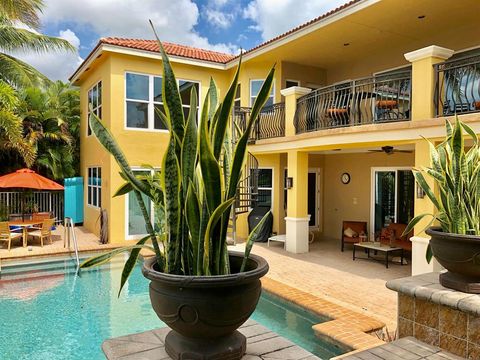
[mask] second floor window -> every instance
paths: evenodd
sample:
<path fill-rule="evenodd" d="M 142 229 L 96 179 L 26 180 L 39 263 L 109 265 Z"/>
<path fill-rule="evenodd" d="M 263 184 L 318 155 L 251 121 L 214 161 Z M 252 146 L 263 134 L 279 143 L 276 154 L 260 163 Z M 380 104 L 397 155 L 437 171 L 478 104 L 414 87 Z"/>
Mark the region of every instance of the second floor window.
<path fill-rule="evenodd" d="M 234 102 L 234 108 L 240 108 L 241 106 L 241 84 L 237 84 L 237 85 Z"/>
<path fill-rule="evenodd" d="M 250 106 L 254 106 L 253 105 L 257 97 L 264 82 L 264 81 L 265 80 L 262 79 L 258 80 L 251 80 L 250 83 Z M 270 94 L 264 106 L 270 106 L 274 104 L 274 98 L 275 88 L 274 90 L 275 85 L 273 84 Z"/>
<path fill-rule="evenodd" d="M 90 136 L 92 133 L 89 122 L 89 119 L 92 112 L 97 116 L 101 119 L 102 117 L 102 81 L 96 83 L 92 88 L 88 90 L 87 119 L 87 136 Z M 92 107 L 92 111 L 91 110 Z"/>
<path fill-rule="evenodd" d="M 88 171 L 87 197 L 87 204 L 91 206 L 101 208 L 101 167 L 88 167 L 87 171 Z"/>
<path fill-rule="evenodd" d="M 164 130 L 168 129 L 158 114 L 158 110 L 164 112 L 162 94 L 162 77 L 158 76 L 130 73 L 126 73 L 126 127 L 130 129 Z M 190 95 L 192 87 L 195 87 L 197 91 L 197 103 L 198 105 L 200 87 L 199 82 L 191 81 L 179 80 L 179 85 L 180 93 L 184 115 L 188 116 L 190 105 Z"/>

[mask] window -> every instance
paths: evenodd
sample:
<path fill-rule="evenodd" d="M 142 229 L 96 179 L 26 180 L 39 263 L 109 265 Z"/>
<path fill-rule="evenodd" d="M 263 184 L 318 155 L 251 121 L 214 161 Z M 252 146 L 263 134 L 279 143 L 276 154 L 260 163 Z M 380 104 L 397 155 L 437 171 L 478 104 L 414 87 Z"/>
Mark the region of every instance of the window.
<path fill-rule="evenodd" d="M 89 122 L 90 115 L 92 113 L 90 109 L 91 107 L 94 114 L 101 119 L 102 117 L 102 82 L 100 81 L 90 89 L 88 91 L 87 122 L 87 136 L 90 136 L 92 133 Z"/>
<path fill-rule="evenodd" d="M 257 97 L 264 82 L 263 78 L 260 80 L 251 80 L 250 83 L 250 106 L 254 106 L 253 105 Z M 273 84 L 270 95 L 265 104 L 265 106 L 270 106 L 274 104 L 274 101 L 275 85 Z"/>
<path fill-rule="evenodd" d="M 237 84 L 237 85 L 234 102 L 234 108 L 240 108 L 241 106 L 241 84 Z"/>
<path fill-rule="evenodd" d="M 126 196 L 126 239 L 139 239 L 147 234 L 144 218 L 135 194 L 133 192 L 129 192 Z M 159 215 L 158 210 L 160 209 L 155 209 L 153 201 L 148 197 L 142 193 L 142 198 L 154 227 L 157 232 L 159 230 L 157 222 L 161 220 L 164 217 Z M 153 171 L 157 172 L 159 170 L 135 169 L 133 171 L 136 176 L 142 176 L 153 175 Z"/>
<path fill-rule="evenodd" d="M 101 208 L 101 167 L 88 167 L 88 174 L 87 197 L 87 204 L 94 207 Z"/>
<path fill-rule="evenodd" d="M 258 168 L 258 197 L 257 206 L 265 206 L 272 207 L 273 193 L 273 169 L 265 168 Z"/>
<path fill-rule="evenodd" d="M 167 130 L 166 126 L 157 112 L 163 110 L 162 87 L 162 77 L 158 76 L 130 73 L 126 73 L 126 127 L 130 129 Z M 187 117 L 190 109 L 190 93 L 193 86 L 197 91 L 197 105 L 199 102 L 199 95 L 200 86 L 199 82 L 191 81 L 179 80 L 179 87 L 182 104 L 185 116 Z"/>
<path fill-rule="evenodd" d="M 300 86 L 300 82 L 296 80 L 286 80 L 286 88 L 297 86 Z"/>

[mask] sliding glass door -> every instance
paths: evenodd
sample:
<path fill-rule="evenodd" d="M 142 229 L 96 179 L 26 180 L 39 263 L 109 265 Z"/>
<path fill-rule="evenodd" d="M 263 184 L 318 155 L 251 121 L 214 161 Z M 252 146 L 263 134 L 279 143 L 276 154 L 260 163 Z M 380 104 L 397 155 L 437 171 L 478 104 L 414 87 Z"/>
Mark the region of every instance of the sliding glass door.
<path fill-rule="evenodd" d="M 373 169 L 372 179 L 373 181 L 372 192 L 372 217 L 371 221 L 373 224 L 372 235 L 376 237 L 382 228 L 386 227 L 391 223 L 399 223 L 406 224 L 414 217 L 414 186 L 415 182 L 411 169 L 403 168 L 384 168 L 380 169 Z"/>

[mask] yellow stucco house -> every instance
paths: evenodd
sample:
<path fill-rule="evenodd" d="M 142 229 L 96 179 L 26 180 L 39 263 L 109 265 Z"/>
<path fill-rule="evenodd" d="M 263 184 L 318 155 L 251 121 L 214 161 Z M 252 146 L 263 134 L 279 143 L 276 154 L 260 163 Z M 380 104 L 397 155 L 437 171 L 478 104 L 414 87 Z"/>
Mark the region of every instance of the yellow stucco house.
<path fill-rule="evenodd" d="M 432 210 L 432 205 L 416 188 L 410 168 L 428 164 L 428 147 L 420 135 L 437 142 L 444 134 L 444 119 L 456 113 L 480 133 L 480 41 L 477 15 L 480 11 L 479 0 L 446 1 L 430 0 L 355 0 L 245 52 L 233 119 L 238 122 L 244 119 L 270 67 L 275 63 L 277 69 L 272 94 L 255 130 L 249 150 L 257 158 L 259 167 L 258 202 L 271 207 L 274 219 L 273 230 L 279 234 L 286 234 L 286 250 L 295 253 L 308 252 L 308 233 L 313 229 L 325 238 L 340 239 L 343 220 L 368 222 L 368 236 L 373 238 L 387 223 L 405 223 L 415 215 Z M 145 172 L 144 163 L 159 167 L 169 135 L 153 110 L 161 106 L 161 61 L 154 40 L 103 38 L 71 78 L 73 84 L 80 86 L 82 111 L 81 130 L 81 169 L 85 182 L 85 227 L 98 234 L 100 208 L 107 209 L 110 242 L 121 242 L 139 238 L 145 231 L 134 200 L 130 196 L 111 198 L 122 182 L 117 165 L 90 133 L 87 123 L 89 103 L 118 140 L 130 163 Z M 212 75 L 224 95 L 238 61 L 235 56 L 173 44 L 166 44 L 183 95 L 185 112 L 189 111 L 190 88 L 197 87 L 201 103 Z M 237 220 L 238 237 L 247 236 L 246 213 Z M 425 240 L 416 233 L 413 251 L 423 252 Z"/>

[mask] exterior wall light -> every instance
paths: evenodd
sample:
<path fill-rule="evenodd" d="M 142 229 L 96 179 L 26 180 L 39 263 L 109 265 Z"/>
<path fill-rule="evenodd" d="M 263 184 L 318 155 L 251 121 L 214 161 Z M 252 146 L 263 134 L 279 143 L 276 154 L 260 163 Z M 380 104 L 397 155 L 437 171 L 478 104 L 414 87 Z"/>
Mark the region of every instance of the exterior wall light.
<path fill-rule="evenodd" d="M 286 180 L 286 187 L 287 189 L 291 189 L 293 186 L 293 177 L 287 177 Z"/>
<path fill-rule="evenodd" d="M 417 199 L 423 199 L 425 196 L 425 194 L 424 190 L 420 187 L 418 183 L 416 183 L 416 195 Z"/>

